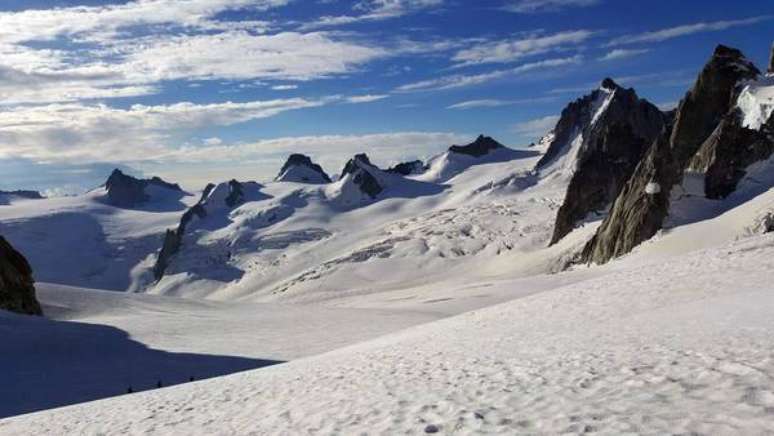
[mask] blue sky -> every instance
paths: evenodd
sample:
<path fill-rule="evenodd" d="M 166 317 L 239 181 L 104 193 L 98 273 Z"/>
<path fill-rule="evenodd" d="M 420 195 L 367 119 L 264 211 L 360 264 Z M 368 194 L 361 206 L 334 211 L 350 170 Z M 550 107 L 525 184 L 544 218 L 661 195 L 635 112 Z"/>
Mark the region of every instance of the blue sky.
<path fill-rule="evenodd" d="M 289 152 L 308 153 L 334 174 L 353 153 L 365 151 L 383 166 L 405 159 L 422 158 L 486 132 L 511 147 L 523 147 L 550 129 L 567 102 L 591 90 L 609 75 L 659 106 L 672 107 L 682 96 L 718 42 L 740 48 L 761 67 L 765 66 L 774 34 L 774 5 L 770 0 L 730 1 L 494 0 L 474 1 L 452 0 L 5 0 L 0 7 L 0 166 L 4 175 L 0 189 L 29 188 L 55 193 L 74 193 L 98 185 L 115 165 L 140 174 L 157 174 L 192 188 L 228 178 L 271 180 Z"/>

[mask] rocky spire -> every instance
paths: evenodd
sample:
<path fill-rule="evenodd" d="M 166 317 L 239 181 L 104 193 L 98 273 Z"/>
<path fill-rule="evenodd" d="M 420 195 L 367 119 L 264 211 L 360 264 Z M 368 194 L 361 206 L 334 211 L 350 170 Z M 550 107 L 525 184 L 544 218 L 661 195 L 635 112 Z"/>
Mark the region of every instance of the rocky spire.
<path fill-rule="evenodd" d="M 696 154 L 734 104 L 739 91 L 738 86 L 742 81 L 755 79 L 761 73 L 739 50 L 719 45 L 699 75 L 697 81 L 681 102 L 676 113 L 673 126 L 665 130 L 650 148 L 616 199 L 611 210 L 594 237 L 584 249 L 583 259 L 590 262 L 603 263 L 630 251 L 642 242 L 650 238 L 661 228 L 668 213 L 672 187 L 682 181 L 683 172 Z"/>
<path fill-rule="evenodd" d="M 548 149 L 547 155 L 552 154 L 556 158 L 567 153 L 570 146 L 578 148 L 574 162 L 566 162 L 565 167 L 573 168 L 564 201 L 558 212 L 551 244 L 557 243 L 591 212 L 604 210 L 616 197 L 647 149 L 663 128 L 667 117 L 656 106 L 638 97 L 634 90 L 621 88 L 612 79 L 606 78 L 599 89 L 571 104 L 564 110 L 556 130 L 564 139 L 555 140 Z M 551 163 L 552 159 L 542 159 L 543 164 Z"/>
<path fill-rule="evenodd" d="M 8 243 L 6 239 L 0 236 L 0 309 L 30 315 L 41 315 L 42 311 L 35 295 L 34 280 L 32 276 L 32 270 L 26 259 Z"/>

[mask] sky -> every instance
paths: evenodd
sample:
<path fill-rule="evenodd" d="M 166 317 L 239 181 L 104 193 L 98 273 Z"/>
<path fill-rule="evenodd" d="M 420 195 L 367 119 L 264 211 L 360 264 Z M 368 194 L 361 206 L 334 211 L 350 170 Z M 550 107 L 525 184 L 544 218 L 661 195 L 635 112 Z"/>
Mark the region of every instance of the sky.
<path fill-rule="evenodd" d="M 226 179 L 270 181 L 291 152 L 307 153 L 334 175 L 354 153 L 365 152 L 380 166 L 433 155 L 453 144 L 468 143 L 482 132 L 513 148 L 525 147 L 552 128 L 565 104 L 599 86 L 602 79 L 609 76 L 663 108 L 675 107 L 719 42 L 739 48 L 764 70 L 774 35 L 774 3 L 770 0 L 652 0 L 646 1 L 572 0 L 2 0 L 0 10 L 0 189 L 38 189 L 50 195 L 76 194 L 100 185 L 115 167 L 139 176 L 159 175 L 193 190 Z"/>

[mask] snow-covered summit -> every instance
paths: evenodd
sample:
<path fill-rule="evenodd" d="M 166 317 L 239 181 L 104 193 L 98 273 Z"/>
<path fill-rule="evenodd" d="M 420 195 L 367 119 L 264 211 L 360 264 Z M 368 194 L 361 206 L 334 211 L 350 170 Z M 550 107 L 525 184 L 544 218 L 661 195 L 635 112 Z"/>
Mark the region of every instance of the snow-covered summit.
<path fill-rule="evenodd" d="M 314 163 L 310 157 L 302 154 L 291 154 L 281 169 L 274 181 L 285 182 L 320 184 L 331 183 L 331 179 L 325 172 L 320 165 Z"/>
<path fill-rule="evenodd" d="M 473 166 L 510 161 L 534 156 L 539 152 L 531 150 L 513 150 L 505 146 L 488 136 L 480 135 L 475 141 L 466 145 L 453 145 L 445 152 L 431 158 L 426 165 L 426 170 L 416 179 L 437 183 L 444 183 Z"/>

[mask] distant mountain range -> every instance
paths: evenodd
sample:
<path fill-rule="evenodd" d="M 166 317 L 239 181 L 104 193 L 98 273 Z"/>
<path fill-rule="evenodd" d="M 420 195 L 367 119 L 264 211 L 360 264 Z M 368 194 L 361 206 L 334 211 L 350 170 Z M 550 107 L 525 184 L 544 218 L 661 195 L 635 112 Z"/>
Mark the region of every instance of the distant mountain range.
<path fill-rule="evenodd" d="M 32 272 L 48 281 L 88 287 L 227 299 L 250 298 L 272 300 L 322 297 L 339 289 L 345 276 L 351 292 L 366 286 L 377 289 L 439 277 L 467 262 L 485 262 L 505 252 L 520 252 L 533 258 L 518 267 L 531 272 L 555 272 L 576 264 L 602 264 L 629 253 L 663 229 L 692 221 L 700 212 L 717 215 L 749 200 L 774 185 L 774 47 L 767 75 L 763 73 L 737 49 L 718 46 L 675 111 L 665 112 L 609 78 L 587 95 L 567 105 L 554 129 L 531 150 L 513 150 L 484 135 L 467 145 L 456 145 L 425 162 L 413 160 L 382 170 L 363 153 L 349 160 L 335 181 L 307 155 L 292 154 L 271 184 L 231 181 L 207 186 L 198 196 L 184 191 L 179 185 L 157 178 L 139 179 L 115 170 L 101 188 L 81 196 L 64 199 L 46 199 L 32 191 L 0 192 L 2 232 L 29 259 L 29 263 L 4 239 L 0 240 L 0 308 L 26 313 L 41 313 L 34 299 Z M 365 262 L 380 262 L 387 266 L 374 270 Z"/>

